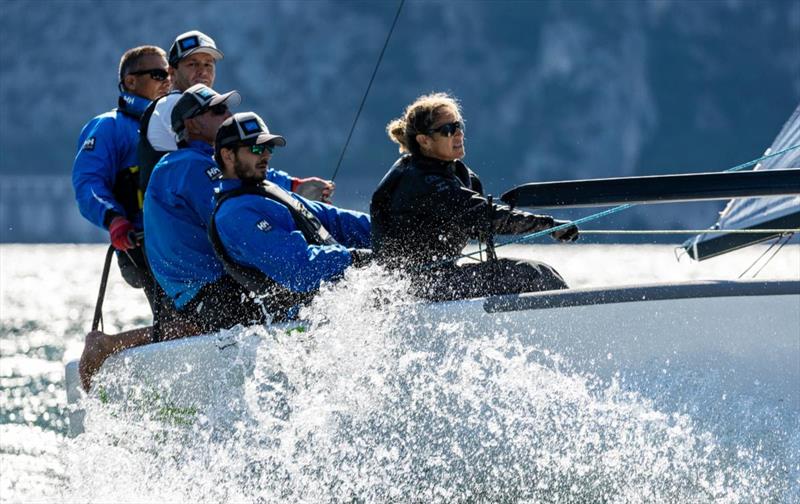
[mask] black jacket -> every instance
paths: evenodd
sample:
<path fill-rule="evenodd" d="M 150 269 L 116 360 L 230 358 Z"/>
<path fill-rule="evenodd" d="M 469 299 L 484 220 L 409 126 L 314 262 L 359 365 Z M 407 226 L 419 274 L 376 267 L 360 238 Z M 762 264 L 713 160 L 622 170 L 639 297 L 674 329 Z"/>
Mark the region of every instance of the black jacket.
<path fill-rule="evenodd" d="M 490 232 L 501 234 L 518 234 L 552 227 L 553 219 L 548 216 L 539 216 L 494 204 L 492 209 L 483 194 L 482 184 L 476 175 L 462 161 L 445 162 L 421 156 L 405 155 L 398 160 L 384 177 L 373 195 L 370 208 L 372 223 L 372 239 L 373 249 L 379 259 L 390 267 L 422 265 L 458 257 L 470 239 L 485 239 Z"/>

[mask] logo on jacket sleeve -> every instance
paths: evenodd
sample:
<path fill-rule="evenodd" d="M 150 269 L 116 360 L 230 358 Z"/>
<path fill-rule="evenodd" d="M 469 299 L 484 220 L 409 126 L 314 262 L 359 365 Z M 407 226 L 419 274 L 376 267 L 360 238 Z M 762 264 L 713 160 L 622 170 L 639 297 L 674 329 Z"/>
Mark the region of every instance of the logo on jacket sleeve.
<path fill-rule="evenodd" d="M 82 146 L 82 150 L 87 151 L 92 151 L 95 149 L 96 139 L 95 137 L 88 137 L 84 142 Z"/>
<path fill-rule="evenodd" d="M 209 179 L 213 181 L 218 180 L 222 178 L 222 173 L 220 169 L 215 165 L 208 167 L 205 172 Z"/>
<path fill-rule="evenodd" d="M 266 219 L 263 219 L 256 224 L 257 229 L 258 229 L 263 232 L 267 232 L 271 230 L 273 228 L 272 227 Z"/>

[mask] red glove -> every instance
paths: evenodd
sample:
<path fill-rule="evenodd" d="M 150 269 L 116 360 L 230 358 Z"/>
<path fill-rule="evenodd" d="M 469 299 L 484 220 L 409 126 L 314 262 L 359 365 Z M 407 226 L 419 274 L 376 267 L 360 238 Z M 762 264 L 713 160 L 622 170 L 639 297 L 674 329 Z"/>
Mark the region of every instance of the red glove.
<path fill-rule="evenodd" d="M 109 226 L 109 231 L 112 244 L 117 250 L 124 251 L 135 247 L 135 229 L 132 223 L 122 216 L 118 216 L 113 218 Z"/>
<path fill-rule="evenodd" d="M 335 183 L 316 177 L 309 177 L 307 178 L 297 178 L 293 179 L 292 184 L 291 191 L 296 193 L 308 199 L 330 203 L 335 187 Z"/>

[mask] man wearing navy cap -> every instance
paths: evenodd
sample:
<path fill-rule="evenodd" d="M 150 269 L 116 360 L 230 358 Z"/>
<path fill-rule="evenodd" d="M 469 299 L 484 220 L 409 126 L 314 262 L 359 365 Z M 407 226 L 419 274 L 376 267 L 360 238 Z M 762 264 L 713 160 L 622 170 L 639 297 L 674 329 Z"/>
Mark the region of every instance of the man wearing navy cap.
<path fill-rule="evenodd" d="M 286 146 L 285 138 L 271 133 L 262 119 L 253 112 L 238 113 L 224 121 L 216 134 L 215 157 L 223 177 L 209 228 L 209 238 L 228 275 L 239 283 L 239 288 L 228 286 L 228 295 L 208 309 L 228 311 L 242 297 L 252 304 L 250 291 L 261 295 L 259 302 L 274 320 L 292 316 L 298 304 L 310 298 L 319 288 L 321 283 L 338 279 L 348 267 L 362 265 L 370 259 L 370 220 L 368 215 L 305 199 L 269 181 L 270 162 L 274 148 Z"/>
<path fill-rule="evenodd" d="M 193 30 L 177 36 L 169 51 L 169 69 L 172 82 L 172 92 L 156 101 L 145 113 L 142 122 L 139 152 L 142 167 L 140 183 L 143 190 L 147 187 L 152 170 L 161 157 L 167 152 L 175 151 L 179 147 L 178 140 L 172 130 L 171 112 L 182 92 L 197 84 L 213 87 L 217 62 L 223 59 L 224 55 L 217 47 L 214 39 L 199 31 Z M 330 201 L 335 188 L 334 183 L 317 177 L 300 178 L 291 176 L 291 185 L 289 189 L 309 198 L 321 201 Z"/>

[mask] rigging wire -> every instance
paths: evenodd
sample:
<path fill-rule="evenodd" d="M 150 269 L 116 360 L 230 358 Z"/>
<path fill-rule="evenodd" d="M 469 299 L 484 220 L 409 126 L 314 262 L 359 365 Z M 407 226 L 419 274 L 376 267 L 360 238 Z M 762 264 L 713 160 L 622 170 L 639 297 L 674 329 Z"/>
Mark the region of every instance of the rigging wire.
<path fill-rule="evenodd" d="M 331 181 L 335 180 L 355 129 L 357 123 L 378 70 L 396 25 L 405 0 L 400 0 L 393 22 L 388 33 L 384 44 L 377 61 L 371 77 L 353 122 L 335 169 L 331 177 Z"/>
<path fill-rule="evenodd" d="M 682 230 L 678 229 L 656 230 L 581 230 L 580 233 L 584 235 L 606 235 L 615 234 L 648 235 L 693 234 L 778 234 L 782 235 L 800 233 L 800 228 L 788 228 L 784 229 L 724 229 L 704 230 L 686 229 Z"/>
<path fill-rule="evenodd" d="M 772 260 L 789 241 L 793 237 L 792 233 L 785 236 L 784 241 L 778 247 L 775 251 L 765 262 L 758 271 L 754 273 L 752 278 L 756 278 L 758 275 Z"/>
<path fill-rule="evenodd" d="M 793 234 L 792 233 L 784 235 L 778 236 L 776 240 L 757 258 L 753 262 L 753 263 L 744 270 L 738 277 L 740 279 L 744 277 L 756 264 L 778 244 L 784 239 L 783 243 L 778 248 L 754 274 L 751 278 L 755 278 L 763 269 L 788 242 L 792 238 Z"/>

